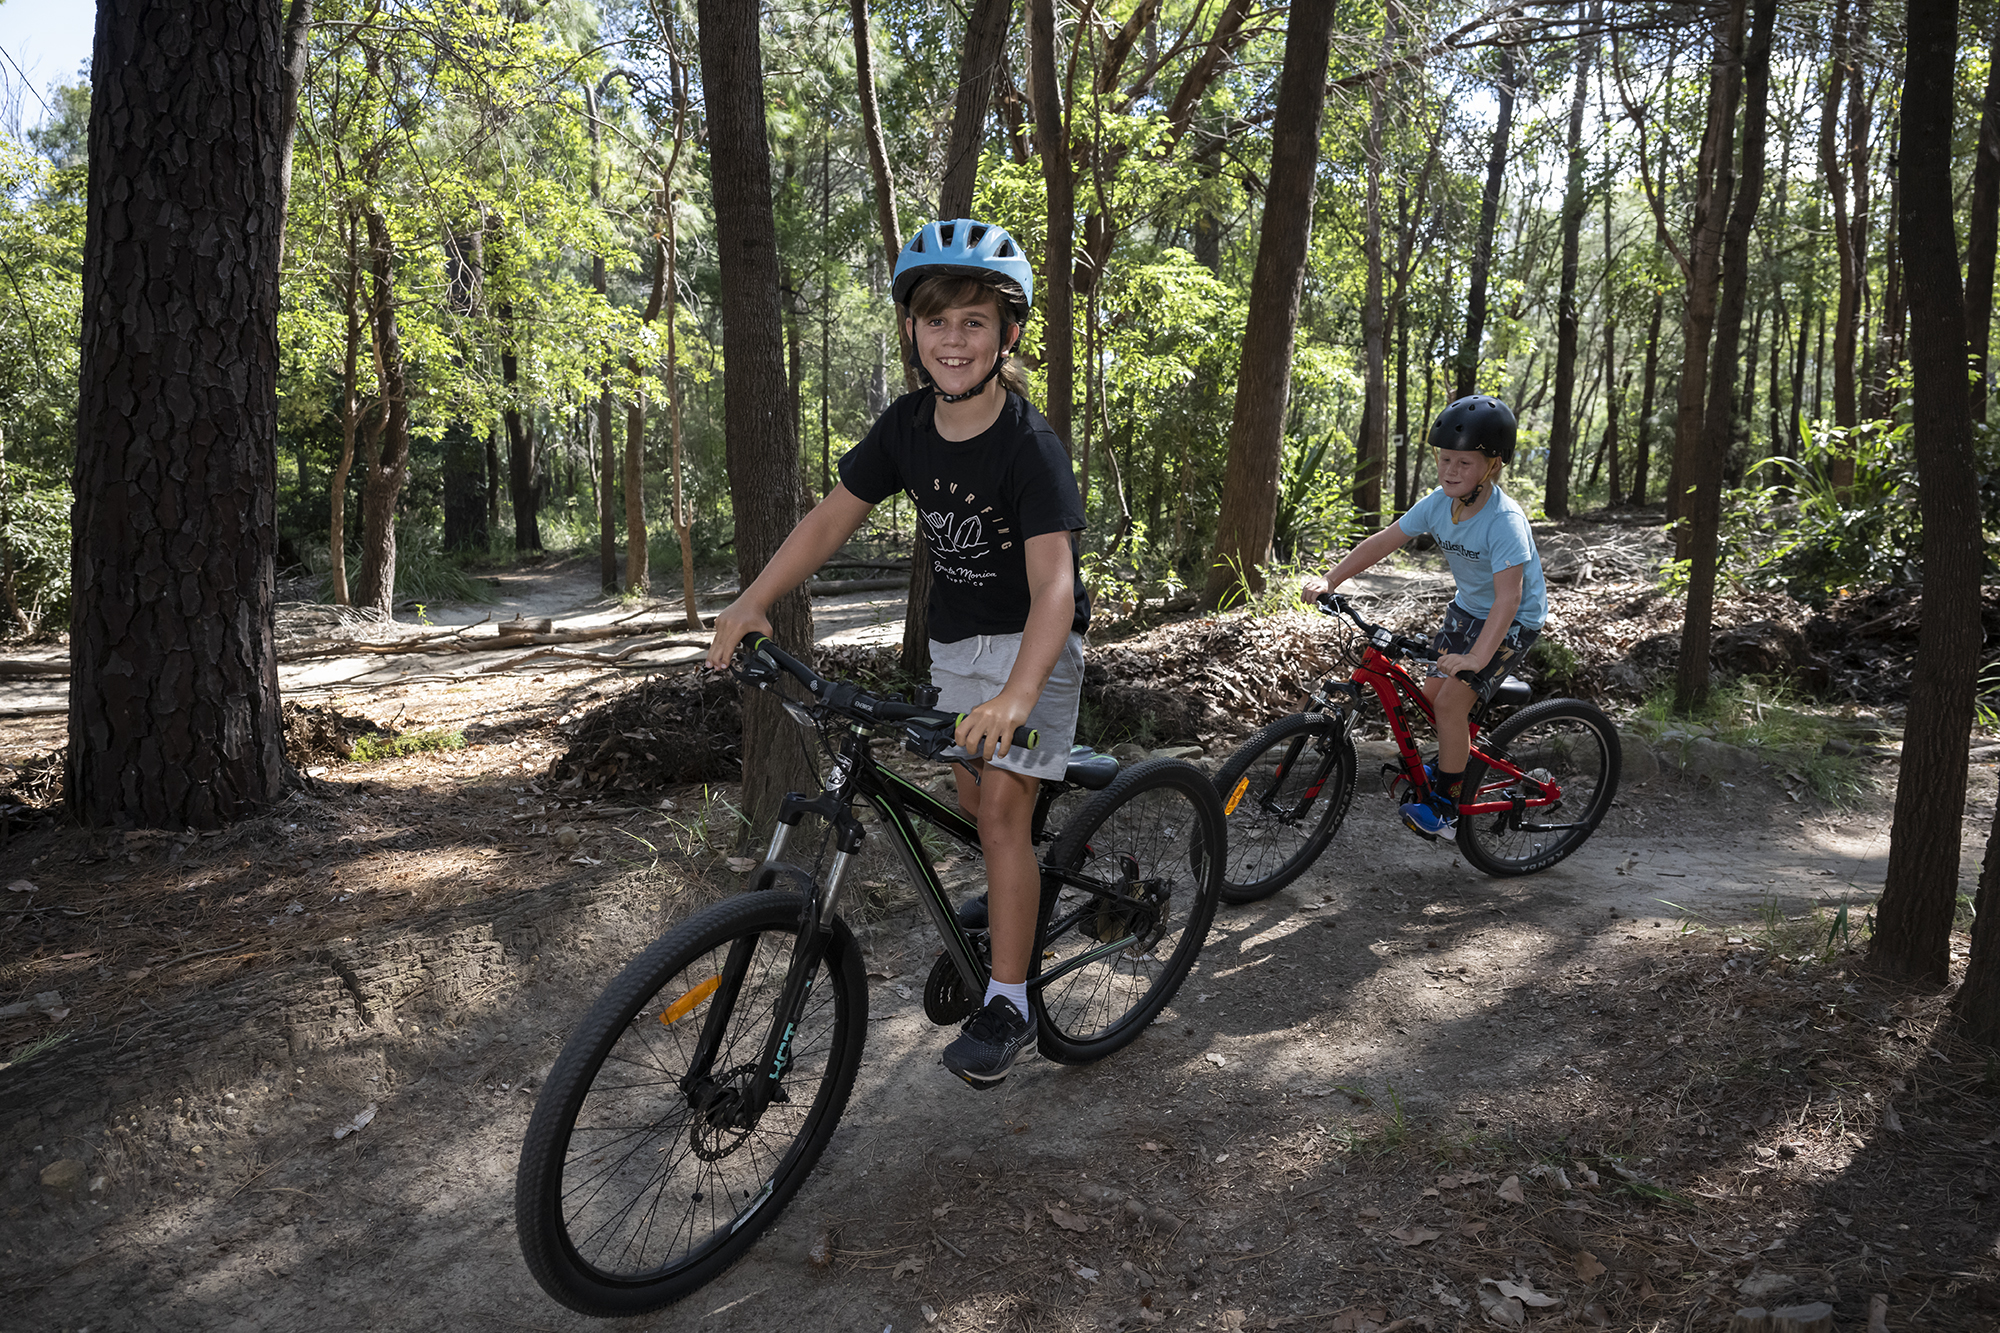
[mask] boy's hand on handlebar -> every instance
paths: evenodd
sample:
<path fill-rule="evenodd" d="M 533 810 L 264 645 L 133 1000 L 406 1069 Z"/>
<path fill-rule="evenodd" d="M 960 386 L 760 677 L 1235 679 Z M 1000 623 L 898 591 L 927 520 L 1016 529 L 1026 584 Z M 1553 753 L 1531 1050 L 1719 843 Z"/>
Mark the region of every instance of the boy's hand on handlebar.
<path fill-rule="evenodd" d="M 736 648 L 746 636 L 752 633 L 772 634 L 772 627 L 767 617 L 756 608 L 747 606 L 739 598 L 716 616 L 714 634 L 705 660 L 708 667 L 718 669 L 727 667 Z"/>
<path fill-rule="evenodd" d="M 1460 679 L 1469 675 L 1476 675 L 1482 665 L 1469 656 L 1460 654 L 1443 654 L 1437 658 L 1437 665 L 1449 679 Z"/>
<path fill-rule="evenodd" d="M 957 744 L 974 757 L 982 760 L 995 758 L 1008 753 L 1016 729 L 1024 724 L 1032 708 L 1032 700 L 1024 703 L 1004 692 L 969 711 L 959 723 L 954 737 Z"/>
<path fill-rule="evenodd" d="M 1309 576 L 1303 580 L 1301 587 L 1301 599 L 1309 605 L 1318 601 L 1321 596 L 1331 590 L 1327 580 L 1320 576 Z"/>

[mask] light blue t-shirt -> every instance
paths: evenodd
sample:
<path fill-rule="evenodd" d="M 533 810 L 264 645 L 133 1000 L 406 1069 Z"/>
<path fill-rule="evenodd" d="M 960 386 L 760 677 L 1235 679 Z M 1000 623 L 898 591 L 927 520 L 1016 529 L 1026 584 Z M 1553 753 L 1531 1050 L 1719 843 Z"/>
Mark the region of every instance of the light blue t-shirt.
<path fill-rule="evenodd" d="M 1541 562 L 1528 520 L 1520 506 L 1495 485 L 1489 501 L 1478 514 L 1454 525 L 1451 518 L 1451 498 L 1441 487 L 1430 492 L 1397 521 L 1407 537 L 1429 532 L 1440 543 L 1456 582 L 1456 602 L 1481 621 L 1489 617 L 1495 601 L 1495 572 L 1524 565 L 1522 602 L 1514 618 L 1526 629 L 1540 630 L 1547 616 L 1547 595 Z"/>

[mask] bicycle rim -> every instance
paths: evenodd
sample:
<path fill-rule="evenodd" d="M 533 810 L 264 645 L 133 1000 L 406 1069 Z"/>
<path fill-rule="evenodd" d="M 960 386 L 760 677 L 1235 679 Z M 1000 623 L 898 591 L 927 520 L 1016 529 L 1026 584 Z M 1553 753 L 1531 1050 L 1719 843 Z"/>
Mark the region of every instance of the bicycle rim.
<path fill-rule="evenodd" d="M 1509 813 L 1461 814 L 1456 838 L 1469 863 L 1490 875 L 1507 876 L 1535 872 L 1555 864 L 1582 846 L 1603 816 L 1616 793 L 1621 758 L 1616 731 L 1606 716 L 1590 705 L 1571 700 L 1551 700 L 1522 709 L 1498 727 L 1480 748 L 1504 758 L 1524 772 L 1523 780 L 1503 775 L 1474 758 L 1467 766 L 1464 803 L 1507 800 L 1518 794 L 1533 801 L 1546 781 L 1562 789 L 1561 799 L 1553 805 L 1531 806 L 1516 819 Z"/>
<path fill-rule="evenodd" d="M 1216 777 L 1216 787 L 1226 812 L 1226 849 L 1220 895 L 1226 903 L 1248 903 L 1268 897 L 1300 876 L 1324 850 L 1340 826 L 1352 797 L 1355 761 L 1352 746 L 1338 722 L 1321 714 L 1294 714 L 1263 728 L 1230 757 Z"/>
<path fill-rule="evenodd" d="M 1134 1039 L 1174 994 L 1198 954 L 1212 919 L 1220 883 L 1223 836 L 1220 806 L 1208 778 L 1186 763 L 1161 759 L 1129 768 L 1085 806 L 1060 837 L 1048 862 L 1088 881 L 1097 891 L 1046 880 L 1031 980 L 1039 979 L 1040 1049 L 1046 1057 L 1069 1064 L 1099 1059 Z"/>
<path fill-rule="evenodd" d="M 866 1023 L 865 983 L 852 937 L 838 920 L 791 1039 L 782 1092 L 753 1123 L 733 1112 L 761 1063 L 793 954 L 802 900 L 796 893 L 754 893 L 709 908 L 655 944 L 613 981 L 564 1047 L 536 1104 L 517 1176 L 517 1226 L 527 1263 L 545 1290 L 564 1305 L 591 1315 L 629 1314 L 659 1308 L 693 1291 L 724 1270 L 772 1223 L 814 1165 L 851 1091 Z M 704 1072 L 692 1068 L 705 1041 L 715 1044 Z"/>

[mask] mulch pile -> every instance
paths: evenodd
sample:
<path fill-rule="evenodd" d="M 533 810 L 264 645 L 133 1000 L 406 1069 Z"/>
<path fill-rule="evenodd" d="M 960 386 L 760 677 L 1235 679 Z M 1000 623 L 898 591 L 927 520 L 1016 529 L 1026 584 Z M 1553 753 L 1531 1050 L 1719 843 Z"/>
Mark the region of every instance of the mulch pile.
<path fill-rule="evenodd" d="M 550 765 L 548 776 L 563 791 L 613 792 L 649 789 L 682 783 L 737 780 L 741 775 L 742 712 L 738 685 L 725 674 L 704 672 L 693 675 L 652 675 L 557 727 L 569 740 L 568 748 Z"/>

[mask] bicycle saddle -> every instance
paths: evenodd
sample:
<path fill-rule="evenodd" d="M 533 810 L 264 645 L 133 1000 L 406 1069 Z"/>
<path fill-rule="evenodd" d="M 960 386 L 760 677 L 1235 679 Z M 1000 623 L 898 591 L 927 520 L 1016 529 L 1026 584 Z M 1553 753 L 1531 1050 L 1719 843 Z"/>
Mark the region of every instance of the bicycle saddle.
<path fill-rule="evenodd" d="M 1099 790 L 1109 785 L 1121 769 L 1119 761 L 1110 755 L 1097 752 L 1086 746 L 1075 745 L 1071 748 L 1064 777 L 1065 782 L 1090 790 Z"/>

